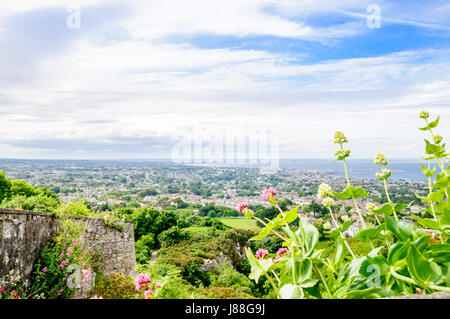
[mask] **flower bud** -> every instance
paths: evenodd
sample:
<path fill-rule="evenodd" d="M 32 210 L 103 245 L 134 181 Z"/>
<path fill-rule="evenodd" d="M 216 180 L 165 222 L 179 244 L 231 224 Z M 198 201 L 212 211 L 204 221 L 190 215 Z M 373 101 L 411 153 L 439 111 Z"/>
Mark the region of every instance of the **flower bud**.
<path fill-rule="evenodd" d="M 348 142 L 347 138 L 345 136 L 341 131 L 337 131 L 334 136 L 334 142 L 335 144 L 339 144 L 343 145 L 341 144 Z"/>
<path fill-rule="evenodd" d="M 389 163 L 386 159 L 385 155 L 382 153 L 377 153 L 374 160 L 374 164 L 379 165 L 384 165 L 384 166 L 389 164 Z"/>
<path fill-rule="evenodd" d="M 420 112 L 420 116 L 419 117 L 423 119 L 425 119 L 429 118 L 429 112 L 423 110 L 423 111 Z"/>
<path fill-rule="evenodd" d="M 372 211 L 376 209 L 376 205 L 373 203 L 370 202 L 366 204 L 366 210 L 368 211 Z"/>
<path fill-rule="evenodd" d="M 319 185 L 317 197 L 320 199 L 333 196 L 332 190 L 330 186 L 327 184 L 323 183 Z"/>
<path fill-rule="evenodd" d="M 335 203 L 333 199 L 328 197 L 324 199 L 322 203 L 322 205 L 327 206 L 325 207 L 330 207 L 334 205 Z"/>
<path fill-rule="evenodd" d="M 435 144 L 440 144 L 442 142 L 443 138 L 442 136 L 437 134 L 438 135 L 434 135 L 433 138 Z"/>

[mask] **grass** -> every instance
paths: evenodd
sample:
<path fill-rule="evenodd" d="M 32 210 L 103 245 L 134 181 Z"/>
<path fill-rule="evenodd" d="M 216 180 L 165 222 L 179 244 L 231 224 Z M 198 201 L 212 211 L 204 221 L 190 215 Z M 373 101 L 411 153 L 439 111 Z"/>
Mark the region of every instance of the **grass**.
<path fill-rule="evenodd" d="M 254 230 L 255 231 L 259 230 L 259 228 L 256 223 L 257 222 L 253 219 L 241 218 L 219 218 L 220 221 L 224 223 L 224 224 L 233 228 L 240 229 Z"/>

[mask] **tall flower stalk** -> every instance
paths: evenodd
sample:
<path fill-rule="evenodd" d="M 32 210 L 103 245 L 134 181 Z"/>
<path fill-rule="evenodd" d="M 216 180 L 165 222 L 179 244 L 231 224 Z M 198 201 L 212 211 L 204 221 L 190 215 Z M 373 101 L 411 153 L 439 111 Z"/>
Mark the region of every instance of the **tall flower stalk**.
<path fill-rule="evenodd" d="M 347 138 L 345 136 L 342 132 L 338 131 L 337 131 L 334 136 L 334 143 L 339 145 L 340 146 L 340 150 L 339 150 L 335 153 L 336 159 L 336 161 L 341 160 L 343 161 L 344 165 L 346 178 L 348 187 L 353 187 L 353 186 L 350 181 L 348 170 L 348 167 L 346 159 L 350 156 L 350 149 L 344 149 L 344 144 L 348 142 Z M 352 193 L 351 197 L 355 208 L 358 214 L 360 220 L 362 224 L 362 229 L 367 229 L 364 218 L 361 212 L 353 192 Z"/>

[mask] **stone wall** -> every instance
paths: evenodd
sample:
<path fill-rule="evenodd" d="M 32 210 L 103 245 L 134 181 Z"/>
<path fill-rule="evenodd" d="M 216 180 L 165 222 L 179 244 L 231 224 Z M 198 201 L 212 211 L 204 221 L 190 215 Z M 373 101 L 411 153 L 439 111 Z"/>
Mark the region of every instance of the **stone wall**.
<path fill-rule="evenodd" d="M 50 213 L 44 213 L 5 209 L 0 209 L 0 278 L 2 278 L 14 268 L 15 276 L 20 275 L 25 279 L 29 276 L 33 268 L 43 249 L 54 234 L 56 234 L 61 222 Z M 101 251 L 102 261 L 99 271 L 105 274 L 112 272 L 120 272 L 131 276 L 134 271 L 135 260 L 134 237 L 133 224 L 127 222 L 123 232 L 117 230 L 110 227 L 101 219 L 82 217 L 68 217 L 74 221 L 83 222 L 85 227 L 82 237 L 87 249 Z"/>

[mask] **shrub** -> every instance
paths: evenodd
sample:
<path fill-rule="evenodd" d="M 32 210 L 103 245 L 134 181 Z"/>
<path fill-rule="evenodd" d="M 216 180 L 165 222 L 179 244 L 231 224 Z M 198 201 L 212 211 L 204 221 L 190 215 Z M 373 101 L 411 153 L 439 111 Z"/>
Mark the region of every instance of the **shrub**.
<path fill-rule="evenodd" d="M 189 239 L 189 234 L 183 230 L 182 230 L 176 226 L 174 226 L 169 229 L 159 234 L 157 238 L 159 243 L 164 243 L 164 245 L 169 245 L 175 243 L 177 243 L 181 241 Z"/>
<path fill-rule="evenodd" d="M 91 211 L 82 201 L 73 201 L 69 203 L 61 206 L 56 209 L 55 211 L 58 215 L 63 216 L 61 215 L 72 216 L 89 217 L 93 217 L 94 214 Z"/>
<path fill-rule="evenodd" d="M 268 254 L 254 254 L 250 249 L 246 249 L 247 257 L 251 266 L 250 278 L 258 282 L 262 276 L 266 278 L 278 298 L 289 299 L 314 298 L 347 299 L 377 298 L 413 294 L 419 291 L 426 293 L 441 292 L 450 292 L 449 274 L 450 250 L 449 236 L 450 222 L 450 168 L 448 164 L 450 153 L 445 147 L 442 137 L 432 131 L 438 126 L 439 118 L 430 122 L 428 112 L 422 111 L 419 115 L 427 124 L 419 130 L 426 131 L 431 135 L 431 140 L 425 139 L 425 160 L 429 162 L 427 167 L 420 163 L 423 174 L 428 178 L 428 194 L 424 196 L 416 195 L 421 201 L 428 204 L 426 210 L 431 214 L 431 218 L 423 218 L 413 215 L 417 222 L 416 225 L 401 219 L 409 205 L 391 200 L 387 181 L 393 172 L 387 168 L 389 163 L 383 153 L 376 154 L 373 164 L 380 165 L 380 170 L 375 177 L 383 184 L 387 203 L 379 207 L 372 203 L 367 203 L 366 208 L 369 215 L 373 216 L 372 223 L 368 223 L 356 199 L 366 198 L 370 195 L 361 187 L 353 186 L 349 177 L 347 162 L 351 152 L 347 147 L 348 140 L 342 132 L 335 132 L 334 142 L 339 148 L 335 155 L 337 161 L 342 161 L 344 165 L 347 187 L 339 192 L 334 190 L 327 184 L 321 184 L 318 188 L 317 197 L 322 200 L 322 205 L 327 208 L 335 228 L 328 222 L 322 226 L 329 231 L 329 238 L 335 242 L 334 258 L 328 249 L 319 249 L 319 230 L 304 217 L 292 230 L 293 222 L 298 218 L 302 204 L 288 211 L 281 207 L 275 190 L 271 188 L 264 192 L 263 198 L 278 212 L 269 223 L 263 221 L 244 203 L 239 205 L 240 210 L 249 218 L 255 218 L 265 226 L 255 239 L 261 240 L 272 233 L 282 239 L 284 248 L 279 250 L 275 259 Z M 351 199 L 358 217 L 359 230 L 354 239 L 345 238 L 344 233 L 354 221 L 345 216 L 338 221 L 334 216 L 335 199 L 342 201 Z M 431 160 L 439 166 L 440 172 L 436 173 L 436 167 L 431 168 Z M 434 239 L 429 233 L 434 232 Z"/>
<path fill-rule="evenodd" d="M 150 261 L 152 252 L 155 246 L 155 238 L 154 234 L 148 234 L 143 236 L 139 239 L 139 240 L 135 242 L 136 260 L 136 262 L 140 264 L 144 264 Z"/>
<path fill-rule="evenodd" d="M 89 293 L 89 297 L 96 296 L 100 296 L 105 299 L 134 299 L 138 298 L 138 294 L 135 287 L 134 278 L 120 273 L 111 273 L 108 275 L 97 275 L 96 280 L 95 286 Z"/>
<path fill-rule="evenodd" d="M 245 275 L 240 273 L 232 268 L 231 266 L 224 264 L 219 270 L 219 275 L 212 275 L 211 280 L 211 287 L 225 287 L 234 288 L 239 291 L 248 294 L 252 292 L 255 287 L 253 283 Z"/>
<path fill-rule="evenodd" d="M 253 297 L 249 295 L 233 288 L 227 287 L 208 287 L 210 288 L 205 288 L 199 289 L 195 295 L 196 300 L 197 299 L 247 299 Z"/>
<path fill-rule="evenodd" d="M 23 210 L 45 212 L 52 212 L 56 210 L 60 202 L 56 199 L 39 194 L 39 195 L 29 197 L 22 195 L 16 195 L 9 198 L 4 199 L 1 205 L 2 208 L 6 208 L 19 210 Z"/>
<path fill-rule="evenodd" d="M 51 241 L 44 249 L 39 259 L 34 268 L 35 269 L 32 275 L 32 283 L 30 297 L 40 296 L 47 299 L 64 298 L 70 298 L 74 293 L 76 289 L 83 288 L 91 278 L 92 273 L 96 270 L 99 260 L 98 254 L 94 251 L 89 252 L 84 249 L 82 243 L 79 239 L 82 233 L 84 226 L 83 222 L 62 219 L 60 233 L 55 237 Z"/>

